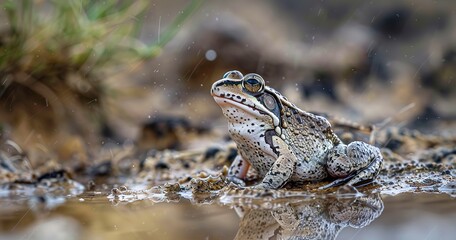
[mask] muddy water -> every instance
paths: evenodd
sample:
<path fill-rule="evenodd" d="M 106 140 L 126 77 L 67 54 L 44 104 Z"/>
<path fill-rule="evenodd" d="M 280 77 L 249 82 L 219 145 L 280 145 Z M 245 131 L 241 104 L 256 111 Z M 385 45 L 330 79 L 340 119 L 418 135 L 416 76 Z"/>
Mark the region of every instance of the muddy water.
<path fill-rule="evenodd" d="M 109 200 L 106 194 L 88 192 L 64 202 L 56 202 L 54 206 L 38 202 L 34 204 L 3 201 L 0 219 L 0 239 L 218 239 L 271 238 L 308 237 L 304 239 L 422 239 L 453 239 L 456 234 L 456 199 L 443 194 L 414 194 L 408 193 L 395 196 L 384 196 L 372 199 L 296 199 L 290 200 L 293 212 L 287 215 L 287 208 L 276 208 L 280 205 L 261 204 L 237 206 L 233 204 L 226 205 L 206 202 L 201 204 L 193 204 L 184 199 L 174 202 L 163 202 L 157 203 L 150 200 L 142 200 L 129 203 L 124 202 L 116 203 Z"/>

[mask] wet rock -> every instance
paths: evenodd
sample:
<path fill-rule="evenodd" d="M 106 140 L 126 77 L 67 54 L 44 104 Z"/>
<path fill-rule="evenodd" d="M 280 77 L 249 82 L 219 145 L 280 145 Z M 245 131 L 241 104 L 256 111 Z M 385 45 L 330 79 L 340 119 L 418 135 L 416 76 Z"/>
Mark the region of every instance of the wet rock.
<path fill-rule="evenodd" d="M 422 84 L 427 88 L 431 88 L 441 95 L 445 96 L 450 97 L 450 95 L 456 91 L 454 84 L 448 84 L 456 80 L 456 48 L 453 47 L 446 50 L 443 54 L 441 64 L 437 65 L 434 69 L 423 73 L 421 80 Z"/>
<path fill-rule="evenodd" d="M 170 168 L 167 163 L 160 161 L 156 163 L 155 168 L 157 170 L 168 170 Z"/>
<path fill-rule="evenodd" d="M 87 190 L 90 191 L 94 191 L 96 186 L 96 183 L 92 180 L 90 180 L 87 184 Z"/>
<path fill-rule="evenodd" d="M 209 147 L 206 151 L 204 157 L 204 159 L 209 159 L 215 157 L 215 156 L 220 150 L 219 148 L 215 147 Z"/>
<path fill-rule="evenodd" d="M 163 185 L 164 192 L 169 193 L 177 193 L 181 191 L 181 189 L 182 189 L 180 184 L 178 183 L 167 183 Z"/>
<path fill-rule="evenodd" d="M 316 71 L 314 77 L 311 81 L 306 81 L 300 85 L 303 96 L 308 99 L 316 95 L 321 94 L 326 96 L 333 101 L 339 101 L 339 97 L 335 89 L 335 80 L 331 73 L 322 71 L 320 72 Z"/>
<path fill-rule="evenodd" d="M 210 176 L 203 178 L 195 178 L 190 181 L 190 187 L 193 193 L 208 193 L 212 191 L 216 191 L 221 189 L 226 186 L 226 179 L 220 175 L 218 176 Z"/>
<path fill-rule="evenodd" d="M 384 13 L 380 16 L 376 20 L 373 26 L 374 29 L 380 33 L 386 38 L 397 37 L 401 35 L 404 31 L 405 27 L 408 22 L 411 15 L 411 11 L 404 7 L 397 7 L 399 8 L 392 9 Z"/>
<path fill-rule="evenodd" d="M 111 190 L 111 194 L 114 196 L 117 196 L 122 194 L 123 193 L 120 189 L 116 188 L 112 188 Z"/>
<path fill-rule="evenodd" d="M 66 170 L 62 169 L 58 170 L 57 170 L 49 172 L 43 174 L 37 178 L 37 181 L 40 182 L 47 179 L 61 179 L 65 177 L 68 174 Z"/>
<path fill-rule="evenodd" d="M 456 197 L 456 181 L 452 181 L 438 188 L 438 189 L 440 192 L 448 194 L 454 197 Z"/>
<path fill-rule="evenodd" d="M 90 170 L 88 171 L 90 176 L 107 176 L 111 175 L 113 167 L 112 164 L 113 164 L 111 160 L 106 160 L 102 162 L 88 169 Z"/>

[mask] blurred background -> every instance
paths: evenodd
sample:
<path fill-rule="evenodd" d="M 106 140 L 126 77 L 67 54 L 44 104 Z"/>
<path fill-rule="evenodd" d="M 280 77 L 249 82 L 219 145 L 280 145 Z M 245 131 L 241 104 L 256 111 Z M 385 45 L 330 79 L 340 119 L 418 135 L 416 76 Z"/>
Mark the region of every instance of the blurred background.
<path fill-rule="evenodd" d="M 224 130 L 226 124 L 218 107 L 209 95 L 211 84 L 229 70 L 236 69 L 244 73 L 253 72 L 261 74 L 270 86 L 275 88 L 304 110 L 327 113 L 363 123 L 412 127 L 426 132 L 455 131 L 450 125 L 455 116 L 456 35 L 454 5 L 451 1 L 394 1 L 368 2 L 355 0 L 302 2 L 298 1 L 159 1 L 2 1 L 0 44 L 0 117 L 2 136 L 9 136 L 33 155 L 56 153 L 58 159 L 88 158 L 91 151 L 111 141 L 118 143 L 127 140 L 135 141 L 141 136 L 144 125 L 155 121 L 177 117 L 196 125 Z"/>

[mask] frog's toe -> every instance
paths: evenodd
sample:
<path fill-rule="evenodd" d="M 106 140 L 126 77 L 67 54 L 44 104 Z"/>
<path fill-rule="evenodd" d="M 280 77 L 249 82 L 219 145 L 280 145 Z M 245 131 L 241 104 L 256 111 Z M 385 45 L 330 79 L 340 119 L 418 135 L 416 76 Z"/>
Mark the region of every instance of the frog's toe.
<path fill-rule="evenodd" d="M 269 189 L 272 188 L 267 185 L 263 183 L 258 183 L 260 184 L 255 185 L 250 188 L 254 189 L 261 190 Z"/>
<path fill-rule="evenodd" d="M 360 187 L 371 183 L 373 182 L 373 179 L 368 179 L 357 181 L 359 180 L 353 180 L 357 176 L 349 176 L 349 177 L 338 179 L 330 183 L 325 185 L 318 188 L 320 190 L 325 190 L 333 187 L 346 186 Z"/>
<path fill-rule="evenodd" d="M 358 185 L 361 183 L 367 182 L 373 180 L 377 176 L 380 171 L 382 164 L 383 160 L 381 156 L 379 156 L 373 159 L 373 160 L 366 168 L 362 169 L 355 174 L 347 183 L 347 184 L 352 185 Z"/>
<path fill-rule="evenodd" d="M 321 190 L 325 190 L 334 187 L 340 186 L 345 184 L 349 182 L 353 177 L 354 176 L 350 176 L 343 178 L 334 180 L 334 181 L 326 185 L 322 186 L 317 189 Z"/>
<path fill-rule="evenodd" d="M 228 176 L 228 180 L 236 185 L 240 187 L 244 187 L 246 186 L 245 182 L 241 179 L 234 176 Z"/>

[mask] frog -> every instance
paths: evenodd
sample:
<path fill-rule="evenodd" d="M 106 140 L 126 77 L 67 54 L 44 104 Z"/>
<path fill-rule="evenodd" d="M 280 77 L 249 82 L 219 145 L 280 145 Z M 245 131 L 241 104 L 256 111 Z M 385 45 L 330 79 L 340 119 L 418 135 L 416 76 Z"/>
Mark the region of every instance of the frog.
<path fill-rule="evenodd" d="M 292 200 L 285 203 L 278 204 L 271 208 L 255 205 L 251 206 L 247 204 L 237 203 L 234 207 L 236 213 L 241 219 L 238 231 L 234 239 L 336 239 L 339 234 L 343 229 L 348 227 L 360 229 L 367 226 L 377 219 L 382 213 L 384 209 L 384 204 L 379 194 L 375 194 L 354 198 L 323 198 Z"/>
<path fill-rule="evenodd" d="M 227 179 L 231 182 L 241 187 L 245 187 L 248 179 L 253 176 L 260 181 L 255 185 L 250 187 L 261 189 L 278 189 L 290 184 L 297 186 L 311 182 L 318 183 L 328 179 L 332 182 L 319 188 L 324 189 L 343 185 L 354 186 L 372 182 L 377 176 L 382 167 L 383 158 L 379 148 L 362 141 L 354 141 L 345 145 L 334 132 L 329 121 L 323 117 L 300 109 L 275 89 L 266 85 L 264 80 L 259 74 L 251 73 L 244 75 L 239 71 L 233 70 L 225 73 L 222 78 L 213 83 L 210 92 L 215 101 L 220 107 L 228 123 L 228 131 L 231 138 L 236 144 L 238 152 L 229 169 Z"/>

